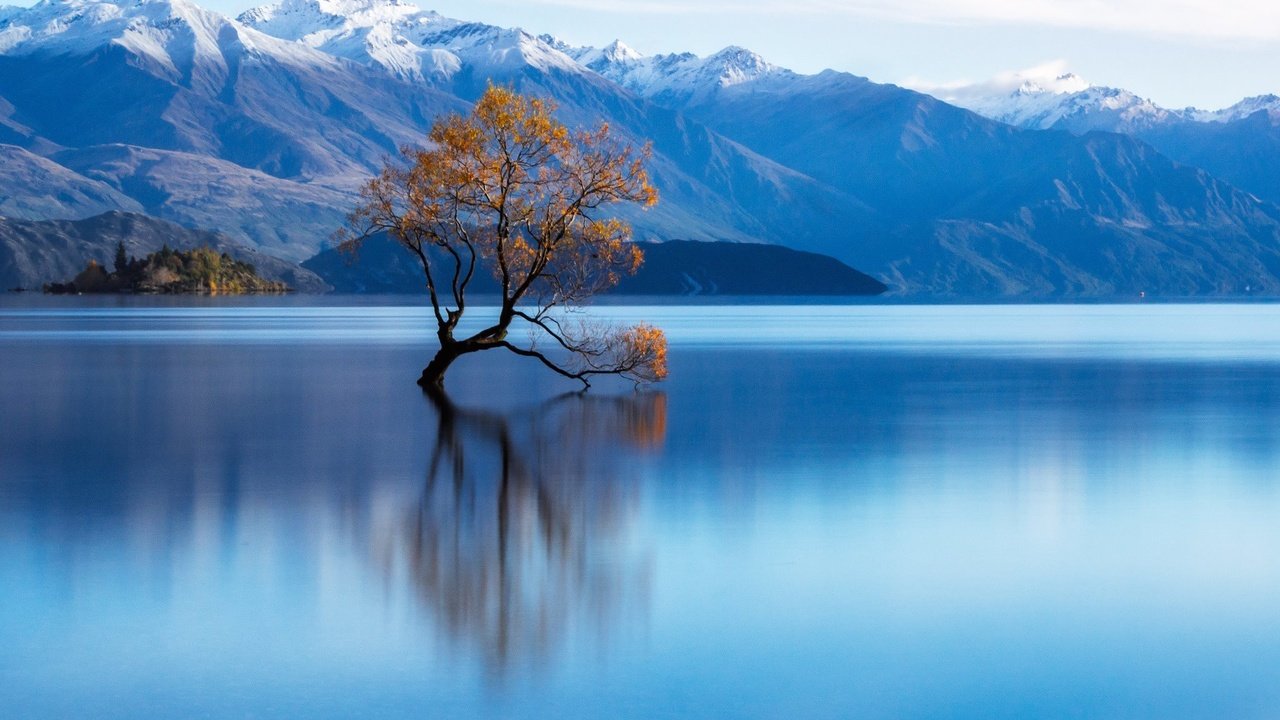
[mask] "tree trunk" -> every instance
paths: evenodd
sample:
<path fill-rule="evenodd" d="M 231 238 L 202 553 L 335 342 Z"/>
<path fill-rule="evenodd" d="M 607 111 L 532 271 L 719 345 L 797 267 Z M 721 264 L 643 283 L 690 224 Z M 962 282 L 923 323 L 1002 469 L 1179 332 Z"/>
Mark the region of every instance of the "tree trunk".
<path fill-rule="evenodd" d="M 462 354 L 453 348 L 442 347 L 424 369 L 417 383 L 421 387 L 428 389 L 442 390 L 446 369 Z"/>

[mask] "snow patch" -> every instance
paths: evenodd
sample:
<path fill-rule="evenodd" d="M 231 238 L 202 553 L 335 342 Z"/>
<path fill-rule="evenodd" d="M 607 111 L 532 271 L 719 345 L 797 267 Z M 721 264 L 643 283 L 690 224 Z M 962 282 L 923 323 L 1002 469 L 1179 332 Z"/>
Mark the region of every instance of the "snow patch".
<path fill-rule="evenodd" d="M 689 53 L 646 56 L 617 40 L 604 47 L 562 48 L 563 52 L 587 68 L 643 97 L 677 98 L 691 101 L 712 94 L 720 89 L 768 78 L 797 78 L 791 71 L 771 64 L 758 54 L 744 48 L 731 46 L 705 58 Z"/>
<path fill-rule="evenodd" d="M 223 50 L 228 37 L 233 37 L 246 49 L 268 54 L 293 67 L 333 66 L 333 58 L 297 44 L 263 34 L 214 12 L 203 9 L 188 0 L 58 0 L 44 0 L 29 8 L 7 8 L 0 23 L 0 54 L 23 55 L 40 52 L 74 55 L 88 54 L 106 45 L 116 45 L 164 70 L 174 81 L 191 82 L 199 81 L 220 82 L 227 70 Z M 213 75 L 201 79 L 191 76 L 198 71 Z"/>
<path fill-rule="evenodd" d="M 556 67 L 578 72 L 581 68 L 558 48 L 555 38 L 537 38 L 521 30 L 453 20 L 403 0 L 284 0 L 276 4 L 253 9 L 238 16 L 240 21 L 270 35 L 299 42 L 326 53 L 363 63 L 379 66 L 403 79 L 446 82 L 467 65 L 479 74 L 528 65 L 544 69 Z"/>
<path fill-rule="evenodd" d="M 1190 110 L 1193 119 L 1202 122 L 1228 123 L 1247 118 L 1264 111 L 1269 116 L 1273 123 L 1280 122 L 1280 96 L 1270 94 L 1247 98 L 1230 107 L 1214 111 L 1208 111 Z"/>
<path fill-rule="evenodd" d="M 1128 90 L 1093 85 L 1067 70 L 1065 61 L 1055 61 L 1032 68 L 1001 74 L 987 81 L 932 84 L 914 79 L 903 82 L 907 86 L 995 120 L 1019 127 L 1037 129 L 1065 129 L 1075 132 L 1098 130 L 1112 132 L 1133 133 L 1170 123 L 1183 122 L 1229 122 L 1248 117 L 1258 112 L 1267 112 L 1274 122 L 1280 123 L 1280 97 L 1269 95 L 1250 98 L 1223 110 L 1207 111 L 1194 108 L 1167 109 Z"/>

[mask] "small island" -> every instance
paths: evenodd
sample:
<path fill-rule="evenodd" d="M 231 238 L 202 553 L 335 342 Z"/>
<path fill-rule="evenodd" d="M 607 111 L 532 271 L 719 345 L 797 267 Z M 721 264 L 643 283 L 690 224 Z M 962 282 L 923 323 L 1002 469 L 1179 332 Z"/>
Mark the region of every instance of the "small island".
<path fill-rule="evenodd" d="M 264 279 L 258 275 L 255 267 L 205 246 L 186 251 L 170 249 L 167 245 L 141 259 L 127 256 L 123 243 L 118 243 L 113 272 L 108 272 L 105 267 L 93 260 L 70 282 L 44 284 L 43 291 L 52 294 L 96 294 L 119 293 L 154 294 L 275 294 L 291 292 L 291 288 L 283 283 Z"/>

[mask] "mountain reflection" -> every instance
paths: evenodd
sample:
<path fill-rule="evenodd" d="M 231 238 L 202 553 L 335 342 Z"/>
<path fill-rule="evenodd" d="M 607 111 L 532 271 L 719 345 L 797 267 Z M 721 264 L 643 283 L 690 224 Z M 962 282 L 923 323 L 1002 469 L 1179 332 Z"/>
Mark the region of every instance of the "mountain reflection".
<path fill-rule="evenodd" d="M 661 394 L 639 394 L 625 397 L 563 396 L 529 409 L 503 413 L 460 406 L 441 393 L 426 395 L 439 419 L 422 491 L 417 503 L 395 514 L 372 534 L 377 565 L 391 578 L 405 577 L 415 597 L 451 643 L 479 651 L 490 673 L 500 676 L 520 664 L 541 665 L 558 646 L 581 633 L 590 644 L 606 643 L 610 632 L 644 608 L 649 594 L 649 562 L 630 547 L 626 531 L 638 505 L 640 487 L 637 457 L 661 450 L 666 436 L 666 397 Z"/>

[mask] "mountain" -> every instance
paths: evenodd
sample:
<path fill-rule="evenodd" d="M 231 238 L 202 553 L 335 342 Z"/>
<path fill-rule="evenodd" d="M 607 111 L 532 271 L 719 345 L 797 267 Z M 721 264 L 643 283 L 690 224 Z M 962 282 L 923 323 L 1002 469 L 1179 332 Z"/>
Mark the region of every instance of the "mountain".
<path fill-rule="evenodd" d="M 1126 90 L 1103 87 L 1088 87 L 1077 92 L 1062 94 L 1046 92 L 1036 88 L 1024 88 L 1008 98 L 999 98 L 985 106 L 980 105 L 972 109 L 983 115 L 1018 127 L 1051 130 L 1064 130 L 1078 134 L 1093 131 L 1099 131 L 1132 134 L 1161 125 L 1186 119 L 1186 113 L 1167 110 Z"/>
<path fill-rule="evenodd" d="M 53 161 L 13 145 L 0 145 L 0 209 L 0 216 L 19 217 L 55 217 L 84 218 L 114 209 L 141 211 L 141 204 L 107 184 L 81 175 Z"/>
<path fill-rule="evenodd" d="M 277 256 L 296 262 L 311 256 L 319 243 L 330 237 L 353 203 L 352 192 L 324 186 L 295 182 L 202 154 L 123 145 L 100 145 L 82 149 L 69 149 L 52 154 L 49 159 L 128 196 L 139 205 L 142 212 L 195 228 L 213 228 Z"/>
<path fill-rule="evenodd" d="M 713 133 L 704 126 L 639 99 L 523 31 L 450 21 L 395 2 L 291 2 L 245 13 L 242 22 L 208 12 L 184 0 L 101 1 L 73 0 L 6 12 L 0 30 L 0 90 L 10 142 L 129 196 L 130 206 L 178 222 L 217 229 L 283 257 L 302 260 L 323 246 L 356 200 L 356 189 L 401 145 L 420 142 L 432 120 L 443 112 L 463 110 L 493 80 L 557 98 L 563 119 L 578 125 L 608 120 L 627 140 L 655 142 L 652 174 L 665 199 L 654 211 L 630 214 L 640 237 L 749 241 L 783 241 L 842 232 L 864 214 L 866 205 Z M 66 205 L 61 212 L 34 210 L 20 217 L 76 217 L 86 212 Z M 410 68 L 388 53 L 390 47 L 406 48 L 423 61 Z M 25 188 L 0 178 L 0 192 L 22 195 Z M 277 39 L 252 25 L 287 36 Z M 394 30 L 391 47 L 382 42 Z"/>
<path fill-rule="evenodd" d="M 1018 86 L 1012 90 L 998 86 L 984 88 L 964 87 L 951 87 L 935 93 L 940 99 L 975 112 L 985 117 L 1020 128 L 1050 130 L 1064 130 L 1078 134 L 1093 131 L 1114 132 L 1132 134 L 1138 130 L 1173 121 L 1185 119 L 1195 111 L 1189 110 L 1168 110 L 1127 90 L 1094 85 L 1074 73 L 1039 75 L 1036 68 L 1027 76 L 1014 76 Z"/>
<path fill-rule="evenodd" d="M 224 235 L 185 228 L 169 222 L 131 213 L 109 212 L 93 217 L 77 220 L 31 221 L 0 218 L 0 289 L 22 288 L 37 289 L 48 282 L 62 282 L 82 271 L 89 260 L 94 260 L 105 267 L 111 267 L 118 243 L 123 241 L 130 256 L 142 257 L 167 245 L 171 248 L 186 250 L 206 246 L 253 265 L 263 278 L 283 282 L 299 292 L 314 293 L 325 292 L 330 288 L 319 276 L 294 264 L 277 259 L 231 241 Z"/>
<path fill-rule="evenodd" d="M 115 3 L 92 0 L 44 1 L 24 11 L 9 14 L 0 35 L 0 92 L 28 132 L 60 147 L 79 148 L 102 144 L 121 144 L 208 155 L 279 177 L 299 180 L 347 178 L 350 185 L 402 143 L 419 138 L 422 119 L 465 106 L 454 98 L 422 87 L 411 87 L 306 46 L 265 35 L 184 0 L 147 0 Z"/>
<path fill-rule="evenodd" d="M 639 237 L 653 239 L 680 237 L 702 240 L 763 241 L 797 245 L 828 237 L 851 238 L 850 229 L 866 222 L 870 210 L 860 199 L 825 185 L 708 130 L 706 126 L 640 97 L 579 63 L 562 43 L 519 30 L 452 20 L 397 0 L 285 0 L 277 4 L 254 9 L 238 16 L 245 25 L 380 70 L 404 80 L 427 85 L 471 102 L 492 82 L 512 85 L 523 92 L 553 97 L 559 105 L 559 116 L 571 125 L 595 125 L 603 120 L 632 144 L 653 143 L 654 155 L 650 169 L 663 200 L 656 208 L 644 212 L 622 211 L 636 226 Z"/>
<path fill-rule="evenodd" d="M 182 0 L 46 0 L 30 8 L 0 11 L 0 141 L 14 149 L 1 155 L 0 201 L 15 218 L 82 217 L 112 206 L 215 230 L 287 260 L 300 260 L 323 248 L 356 198 L 357 187 L 400 145 L 416 143 L 441 113 L 465 110 L 492 81 L 555 99 L 562 119 L 573 125 L 606 123 L 626 141 L 653 143 L 651 171 L 663 199 L 654 210 L 623 209 L 639 238 L 772 243 L 831 256 L 872 273 L 901 292 L 970 295 L 1164 293 L 1231 293 L 1280 287 L 1275 261 L 1280 211 L 1264 197 L 1265 166 L 1209 155 L 1260 116 L 1221 117 L 1219 136 L 1168 140 L 1187 157 L 1205 153 L 1209 173 L 1170 160 L 1158 138 L 1018 129 L 912 91 L 833 71 L 802 76 L 736 46 L 704 58 L 686 54 L 646 57 L 618 42 L 604 48 L 574 48 L 549 36 L 442 17 L 398 0 L 285 0 L 229 19 Z M 1231 176 L 1245 192 L 1214 176 Z"/>
<path fill-rule="evenodd" d="M 1264 113 L 1274 120 L 1276 115 L 1280 115 L 1280 96 L 1273 94 L 1267 94 L 1247 98 L 1227 108 L 1216 111 L 1196 113 L 1195 119 L 1205 122 L 1229 123 L 1253 117 L 1260 113 Z"/>
<path fill-rule="evenodd" d="M 829 256 L 794 250 L 776 245 L 673 240 L 660 243 L 644 243 L 645 262 L 635 276 L 624 277 L 614 292 L 620 294 L 699 296 L 704 295 L 871 296 L 884 294 L 889 288 L 879 281 Z"/>
<path fill-rule="evenodd" d="M 7 140 L 128 197 L 115 206 L 123 211 L 143 209 L 160 217 L 217 228 L 241 240 L 299 260 L 310 255 L 339 225 L 361 181 L 400 145 L 419 139 L 429 117 L 467 106 L 457 98 L 423 87 L 412 87 L 360 65 L 260 33 L 184 0 L 147 0 L 121 3 L 72 0 L 7 11 L 0 21 L 0 101 Z M 83 217 L 87 212 L 65 202 L 63 211 L 10 213 L 17 217 Z M 24 198 L 37 194 L 9 175 L 0 179 L 0 193 Z"/>
<path fill-rule="evenodd" d="M 1280 174 L 1275 171 L 1280 165 L 1280 111 L 1258 110 L 1251 115 L 1218 121 L 1173 123 L 1144 131 L 1137 136 L 1179 161 L 1201 168 L 1269 202 L 1280 203 Z"/>
<path fill-rule="evenodd" d="M 570 47 L 550 36 L 544 36 L 545 40 L 554 43 L 587 67 L 627 89 L 664 105 L 688 105 L 705 99 L 722 88 L 748 83 L 770 77 L 795 80 L 801 77 L 793 72 L 771 64 L 762 57 L 742 47 L 731 46 L 705 58 L 689 53 L 669 54 L 646 57 L 617 40 L 603 49 Z"/>
<path fill-rule="evenodd" d="M 1247 98 L 1227 108 L 1211 111 L 1194 108 L 1168 109 L 1127 90 L 1092 85 L 1072 74 L 1047 81 L 1029 79 L 1013 92 L 960 97 L 944 92 L 940 95 L 995 120 L 1022 128 L 1066 131 L 1077 134 L 1099 131 L 1127 134 L 1147 142 L 1171 159 L 1207 170 L 1211 174 L 1272 203 L 1280 203 L 1280 174 L 1273 172 L 1280 160 L 1280 96 L 1268 95 Z"/>
<path fill-rule="evenodd" d="M 1203 110 L 1195 108 L 1169 109 L 1125 89 L 1095 85 L 1073 73 L 1050 76 L 1039 74 L 1042 68 L 1034 68 L 1025 75 L 1016 75 L 1017 87 L 1011 90 L 997 83 L 937 88 L 930 93 L 949 103 L 972 110 L 986 117 L 1021 128 L 1068 131 L 1079 134 L 1091 131 L 1101 131 L 1134 134 L 1157 127 L 1183 123 L 1212 124 L 1228 124 L 1262 113 L 1280 116 L 1280 96 L 1266 95 L 1247 98 L 1229 107 L 1218 110 Z"/>
<path fill-rule="evenodd" d="M 636 275 L 624 278 L 610 294 L 699 296 L 704 295 L 787 295 L 874 296 L 886 292 L 887 286 L 831 257 L 765 244 L 673 240 L 659 243 L 642 243 L 645 259 Z M 304 263 L 303 267 L 316 273 L 340 293 L 423 293 L 423 274 L 417 260 L 385 235 L 368 239 L 354 256 L 330 248 Z M 497 293 L 497 284 L 488 277 L 477 277 L 472 291 L 482 293 Z"/>
<path fill-rule="evenodd" d="M 284 0 L 279 3 L 252 9 L 238 16 L 237 21 L 273 36 L 296 41 L 334 56 L 384 68 L 397 78 L 443 84 L 468 76 L 487 77 L 494 72 L 519 71 L 527 67 L 546 70 L 556 67 L 572 71 L 577 69 L 576 64 L 556 50 L 523 31 L 449 19 L 401 0 Z"/>
<path fill-rule="evenodd" d="M 879 218 L 890 219 L 861 242 L 855 255 L 830 246 L 801 246 L 855 263 L 904 292 L 1013 295 L 1022 294 L 1230 293 L 1279 286 L 1280 210 L 1195 168 L 1181 166 L 1145 144 L 1120 135 L 1094 133 L 1079 137 L 1059 132 L 1021 130 L 909 90 L 834 71 L 805 76 L 786 71 L 734 50 L 702 60 L 679 60 L 680 91 L 673 91 L 671 78 L 653 79 L 648 71 L 672 64 L 668 55 L 650 62 L 629 57 L 596 66 L 601 75 L 629 78 L 634 91 L 662 102 L 761 154 L 838 189 L 867 200 Z"/>

